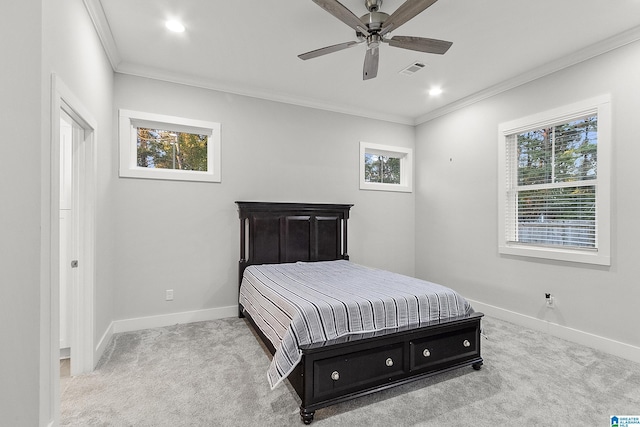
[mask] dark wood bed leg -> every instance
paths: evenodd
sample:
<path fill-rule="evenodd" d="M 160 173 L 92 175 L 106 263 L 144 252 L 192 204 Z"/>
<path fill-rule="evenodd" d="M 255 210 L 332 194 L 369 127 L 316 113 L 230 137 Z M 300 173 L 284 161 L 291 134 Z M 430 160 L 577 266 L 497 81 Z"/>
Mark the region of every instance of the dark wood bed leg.
<path fill-rule="evenodd" d="M 308 411 L 304 408 L 300 407 L 300 413 L 301 419 L 305 425 L 307 425 L 312 423 L 314 417 L 315 411 Z"/>
<path fill-rule="evenodd" d="M 482 360 L 481 362 L 479 362 L 472 364 L 473 369 L 476 370 L 480 370 L 483 364 Z"/>
<path fill-rule="evenodd" d="M 239 271 L 239 275 L 238 288 L 239 290 L 242 283 L 243 275 L 245 269 L 247 265 L 246 256 L 246 234 L 247 218 L 240 213 L 240 250 Z M 240 303 L 238 306 L 238 318 L 245 318 L 243 306 Z"/>

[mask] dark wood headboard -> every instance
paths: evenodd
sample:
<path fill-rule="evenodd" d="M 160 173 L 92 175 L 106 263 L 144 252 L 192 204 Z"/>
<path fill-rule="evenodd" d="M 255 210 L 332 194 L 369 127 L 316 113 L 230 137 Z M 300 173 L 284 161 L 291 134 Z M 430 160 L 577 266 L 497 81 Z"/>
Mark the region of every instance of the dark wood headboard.
<path fill-rule="evenodd" d="M 271 264 L 304 261 L 325 261 L 343 259 L 348 260 L 347 243 L 347 225 L 351 204 L 282 203 L 237 201 L 240 223 L 240 244 L 239 283 L 241 283 L 244 271 L 247 266 L 257 264 Z"/>

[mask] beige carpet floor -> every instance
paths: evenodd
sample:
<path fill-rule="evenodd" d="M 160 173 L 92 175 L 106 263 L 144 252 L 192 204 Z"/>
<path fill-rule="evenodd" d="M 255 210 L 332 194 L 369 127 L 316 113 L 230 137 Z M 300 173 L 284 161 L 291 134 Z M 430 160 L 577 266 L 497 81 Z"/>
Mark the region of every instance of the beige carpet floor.
<path fill-rule="evenodd" d="M 640 365 L 617 357 L 496 319 L 484 317 L 483 326 L 488 339 L 482 339 L 482 353 L 485 363 L 481 371 L 464 368 L 317 411 L 312 426 L 496 426 L 500 425 L 537 426 L 609 426 L 610 415 L 640 415 Z M 298 398 L 286 382 L 271 392 L 266 378 L 269 356 L 243 319 L 230 318 L 220 320 L 116 334 L 94 373 L 70 378 L 62 392 L 62 426 L 300 426 Z"/>

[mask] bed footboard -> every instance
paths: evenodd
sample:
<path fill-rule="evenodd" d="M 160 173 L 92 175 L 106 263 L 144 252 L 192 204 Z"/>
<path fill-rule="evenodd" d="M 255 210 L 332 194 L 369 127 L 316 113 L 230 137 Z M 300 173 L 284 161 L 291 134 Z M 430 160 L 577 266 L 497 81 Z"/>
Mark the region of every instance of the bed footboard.
<path fill-rule="evenodd" d="M 373 334 L 354 335 L 327 342 L 302 347 L 303 356 L 301 362 L 287 378 L 301 400 L 300 412 L 301 420 L 307 425 L 313 421 L 315 410 L 448 371 L 469 366 L 478 371 L 483 364 L 480 337 L 482 313 L 475 313 L 466 317 L 450 321 L 444 321 L 416 329 L 410 329 Z M 276 351 L 247 313 L 246 318 L 272 355 Z"/>
<path fill-rule="evenodd" d="M 480 353 L 480 324 L 483 313 L 475 313 L 465 318 L 420 328 L 365 337 L 353 336 L 332 342 L 302 347 L 303 359 L 299 369 L 290 375 L 289 380 L 299 395 L 302 402 L 300 412 L 302 421 L 306 424 L 313 422 L 314 410 L 451 370 L 469 366 L 479 371 L 483 363 Z"/>

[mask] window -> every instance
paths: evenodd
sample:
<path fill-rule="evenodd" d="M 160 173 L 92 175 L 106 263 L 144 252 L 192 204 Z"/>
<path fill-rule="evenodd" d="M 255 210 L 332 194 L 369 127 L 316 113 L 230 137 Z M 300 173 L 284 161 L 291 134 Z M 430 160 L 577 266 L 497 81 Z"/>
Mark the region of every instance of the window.
<path fill-rule="evenodd" d="M 610 105 L 608 97 L 602 97 L 500 125 L 500 174 L 499 185 L 500 253 L 605 265 L 610 265 L 609 243 L 610 193 L 609 184 L 610 142 Z"/>
<path fill-rule="evenodd" d="M 412 150 L 409 148 L 398 147 L 360 142 L 360 189 L 407 192 L 412 192 Z"/>
<path fill-rule="evenodd" d="M 219 123 L 124 110 L 120 110 L 120 177 L 197 181 L 220 182 L 220 127 Z"/>

